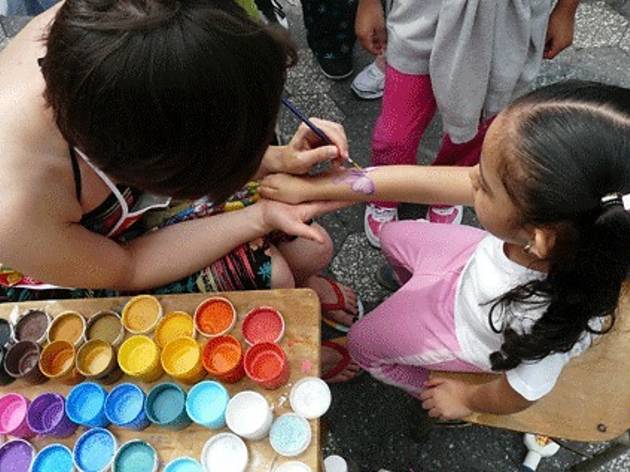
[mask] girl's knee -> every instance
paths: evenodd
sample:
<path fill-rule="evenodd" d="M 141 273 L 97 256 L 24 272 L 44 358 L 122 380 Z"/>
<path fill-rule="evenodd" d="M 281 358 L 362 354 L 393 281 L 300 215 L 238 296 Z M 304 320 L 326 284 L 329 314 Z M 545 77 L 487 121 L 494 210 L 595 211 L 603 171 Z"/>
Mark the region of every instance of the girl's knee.
<path fill-rule="evenodd" d="M 295 288 L 295 280 L 293 274 L 289 265 L 278 249 L 272 246 L 269 250 L 271 258 L 271 264 L 272 268 L 271 273 L 271 288 L 275 289 L 282 288 Z"/>
<path fill-rule="evenodd" d="M 319 224 L 313 223 L 312 227 L 317 231 L 323 242 L 321 243 L 313 243 L 312 246 L 311 253 L 307 256 L 318 263 L 316 265 L 320 266 L 320 270 L 328 266 L 333 258 L 334 246 L 331 238 L 327 231 L 321 226 Z"/>

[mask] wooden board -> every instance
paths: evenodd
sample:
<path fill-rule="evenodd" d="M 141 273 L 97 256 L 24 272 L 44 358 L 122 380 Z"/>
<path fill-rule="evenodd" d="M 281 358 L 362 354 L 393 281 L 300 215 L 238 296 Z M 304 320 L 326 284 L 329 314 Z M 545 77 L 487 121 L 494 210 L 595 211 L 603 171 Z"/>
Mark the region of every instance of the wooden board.
<path fill-rule="evenodd" d="M 291 385 L 304 376 L 319 376 L 320 357 L 320 305 L 316 294 L 311 290 L 299 289 L 295 290 L 279 290 L 220 293 L 235 304 L 239 317 L 238 323 L 231 334 L 242 340 L 241 327 L 243 317 L 250 309 L 262 305 L 268 305 L 276 308 L 284 315 L 286 326 L 285 336 L 280 343 L 287 353 L 290 361 L 291 374 L 289 384 L 274 391 L 263 390 L 246 378 L 233 385 L 225 385 L 231 395 L 243 390 L 250 389 L 258 391 L 265 396 L 273 407 L 275 416 L 291 411 L 288 396 Z M 227 430 L 212 431 L 194 424 L 181 431 L 173 432 L 153 425 L 141 432 L 120 429 L 113 426 L 108 427 L 118 439 L 119 445 L 131 439 L 138 438 L 148 441 L 158 452 L 162 466 L 176 457 L 189 456 L 199 459 L 202 447 L 207 440 L 216 433 Z M 107 298 L 9 304 L 0 304 L 0 317 L 8 318 L 12 311 L 43 307 L 53 316 L 64 310 L 73 309 L 88 317 L 100 309 L 112 309 L 119 312 L 128 298 Z M 287 460 L 277 456 L 269 444 L 268 438 L 257 442 L 246 441 L 250 456 L 250 464 L 247 470 L 253 472 L 271 472 L 274 467 Z M 71 387 L 52 381 L 36 386 L 17 381 L 10 385 L 0 388 L 0 394 L 17 391 L 30 399 L 45 391 L 55 391 L 66 395 Z M 181 309 L 192 314 L 197 306 L 208 294 L 158 296 L 166 312 Z M 319 421 L 311 420 L 313 439 L 309 449 L 295 459 L 305 462 L 315 471 L 319 471 L 320 449 Z M 72 448 L 76 438 L 86 429 L 79 427 L 75 436 L 59 441 L 53 438 L 37 438 L 32 441 L 38 450 L 48 443 L 61 442 Z M 140 383 L 125 376 L 119 382 L 131 381 L 140 385 L 147 392 L 153 384 Z M 172 381 L 166 375 L 154 383 Z M 113 387 L 105 386 L 108 391 Z M 187 390 L 191 387 L 182 385 Z"/>
<path fill-rule="evenodd" d="M 603 336 L 583 354 L 571 360 L 564 369 L 554 390 L 531 407 L 517 414 L 504 415 L 476 414 L 466 419 L 475 423 L 525 432 L 533 432 L 555 437 L 579 441 L 607 441 L 619 436 L 630 428 L 630 284 L 627 284 L 620 300 L 617 319 L 611 332 Z M 454 378 L 471 383 L 482 383 L 492 379 L 493 375 L 470 374 L 436 373 L 435 375 Z"/>

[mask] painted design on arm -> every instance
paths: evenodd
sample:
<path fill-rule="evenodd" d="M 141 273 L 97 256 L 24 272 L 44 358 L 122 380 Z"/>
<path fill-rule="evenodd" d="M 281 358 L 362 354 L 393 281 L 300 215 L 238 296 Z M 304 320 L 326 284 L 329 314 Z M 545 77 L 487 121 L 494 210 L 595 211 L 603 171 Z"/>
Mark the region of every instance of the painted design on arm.
<path fill-rule="evenodd" d="M 362 170 L 358 170 L 352 169 L 340 176 L 336 176 L 331 181 L 336 184 L 345 183 L 349 185 L 354 192 L 372 196 L 376 191 L 374 183 L 372 179 L 368 175 L 370 171 L 374 170 L 374 167 L 369 167 Z"/>

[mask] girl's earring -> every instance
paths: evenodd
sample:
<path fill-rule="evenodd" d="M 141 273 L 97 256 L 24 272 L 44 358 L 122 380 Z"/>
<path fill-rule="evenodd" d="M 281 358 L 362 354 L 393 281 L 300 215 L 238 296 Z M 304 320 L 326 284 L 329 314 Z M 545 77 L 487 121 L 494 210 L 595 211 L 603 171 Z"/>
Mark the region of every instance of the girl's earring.
<path fill-rule="evenodd" d="M 523 251 L 527 254 L 531 254 L 532 252 L 532 243 L 528 243 L 527 245 L 523 247 Z"/>

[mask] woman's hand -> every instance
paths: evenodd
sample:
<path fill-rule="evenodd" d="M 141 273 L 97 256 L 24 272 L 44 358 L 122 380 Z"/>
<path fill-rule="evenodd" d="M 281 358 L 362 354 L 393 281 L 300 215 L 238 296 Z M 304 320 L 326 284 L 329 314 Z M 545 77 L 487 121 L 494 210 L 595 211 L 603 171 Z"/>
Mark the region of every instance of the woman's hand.
<path fill-rule="evenodd" d="M 427 410 L 430 417 L 439 418 L 449 420 L 459 419 L 469 415 L 473 412 L 468 405 L 467 398 L 467 391 L 468 387 L 465 383 L 449 379 L 435 378 L 425 382 L 425 390 L 421 393 L 422 407 Z"/>
<path fill-rule="evenodd" d="M 378 55 L 385 52 L 387 41 L 387 33 L 383 8 L 380 0 L 360 0 L 359 3 L 355 23 L 355 32 L 363 47 L 374 55 Z"/>
<path fill-rule="evenodd" d="M 573 43 L 575 23 L 575 15 L 577 8 L 578 0 L 559 0 L 551 14 L 549 20 L 545 46 L 544 59 L 552 59 Z"/>

